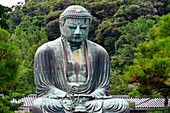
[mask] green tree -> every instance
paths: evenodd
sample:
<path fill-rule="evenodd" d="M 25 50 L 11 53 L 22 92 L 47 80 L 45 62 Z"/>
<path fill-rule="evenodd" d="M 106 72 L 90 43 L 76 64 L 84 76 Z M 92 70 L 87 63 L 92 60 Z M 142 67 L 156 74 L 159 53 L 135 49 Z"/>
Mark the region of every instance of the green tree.
<path fill-rule="evenodd" d="M 146 19 L 139 17 L 139 18 L 133 21 L 134 22 L 129 22 L 126 26 L 122 27 L 122 30 L 120 31 L 123 35 L 116 41 L 115 46 L 116 50 L 115 54 L 111 57 L 111 66 L 113 73 L 112 71 L 111 78 L 111 93 L 114 94 L 127 94 L 132 88 L 123 83 L 121 78 L 125 71 L 128 70 L 128 67 L 133 64 L 134 60 L 134 58 L 136 58 L 135 50 L 132 48 L 137 47 L 138 44 L 145 41 L 149 41 L 145 37 L 149 31 L 149 27 L 150 28 L 154 25 L 155 21 L 150 19 Z"/>
<path fill-rule="evenodd" d="M 95 39 L 97 43 L 98 43 L 106 49 L 109 54 L 109 55 L 113 55 L 115 52 L 115 44 L 114 44 L 119 38 L 122 34 L 120 31 L 121 29 L 121 24 L 126 22 L 117 22 L 116 20 L 113 22 L 109 20 L 105 20 L 104 22 L 103 20 L 101 24 L 99 24 L 98 29 L 94 32 L 96 33 L 96 37 Z"/>
<path fill-rule="evenodd" d="M 125 82 L 129 84 L 134 84 L 137 86 L 136 87 L 130 95 L 134 95 L 145 96 L 153 97 L 157 95 L 162 95 L 165 99 L 165 103 L 164 103 L 167 108 L 168 104 L 168 97 L 170 94 L 170 73 L 169 75 L 170 67 L 170 18 L 170 14 L 164 15 L 166 16 L 161 17 L 161 21 L 154 27 L 150 30 L 149 35 L 148 37 L 150 41 L 138 45 L 137 49 L 138 53 L 138 57 L 136 58 L 135 63 L 134 65 L 130 67 L 129 71 L 123 76 Z"/>
<path fill-rule="evenodd" d="M 46 27 L 45 26 L 46 35 L 48 36 L 48 40 L 50 41 L 54 40 L 59 37 L 60 37 L 61 33 L 60 35 L 59 24 L 59 18 L 60 14 L 64 11 L 63 10 L 59 10 L 57 11 L 48 13 L 50 14 L 45 17 L 45 21 Z"/>
<path fill-rule="evenodd" d="M 17 28 L 15 27 L 20 24 L 22 16 L 20 11 L 21 7 L 22 6 L 17 5 L 13 7 L 15 7 L 15 9 L 11 14 L 11 18 L 9 19 L 10 27 L 13 33 L 15 31 L 13 30 Z"/>
<path fill-rule="evenodd" d="M 15 110 L 17 110 L 22 104 L 23 103 L 16 104 L 18 103 L 13 103 L 9 102 L 14 98 L 18 98 L 23 96 L 19 94 L 15 92 L 16 93 L 12 92 L 16 89 L 17 79 L 17 75 L 19 62 L 17 57 L 18 53 L 17 55 L 18 48 L 15 46 L 10 42 L 10 38 L 11 36 L 9 32 L 1 28 L 0 29 L 0 85 L 1 83 L 0 88 L 0 112 L 3 113 L 10 113 Z"/>
<path fill-rule="evenodd" d="M 17 28 L 15 30 L 15 34 L 13 36 L 13 43 L 14 41 L 16 46 L 17 45 L 19 47 L 20 51 L 21 54 L 20 54 L 19 58 L 21 62 L 21 64 L 19 66 L 19 70 L 20 70 L 18 74 L 19 83 L 18 83 L 16 91 L 22 93 L 35 93 L 35 89 L 34 80 L 33 71 L 34 57 L 35 53 L 39 46 L 48 41 L 47 37 L 43 28 L 38 29 L 40 28 L 37 27 L 32 25 L 26 29 L 28 30 L 26 31 L 22 31 L 21 28 L 22 28 L 21 26 L 17 26 Z"/>
<path fill-rule="evenodd" d="M 37 48 L 48 40 L 44 29 L 45 24 L 44 22 L 44 18 L 50 11 L 52 7 L 53 6 L 51 2 L 35 2 L 37 3 L 30 1 L 32 2 L 28 2 L 22 7 L 16 7 L 17 9 L 12 13 L 12 17 L 10 23 L 12 24 L 12 28 L 11 28 L 14 32 L 14 34 L 12 34 L 12 43 L 14 43 L 19 49 L 18 54 L 19 52 L 19 54 L 18 58 L 20 62 L 18 76 L 18 82 L 16 86 L 17 87 L 16 90 L 17 92 L 26 94 L 31 93 L 35 93 L 35 89 L 33 72 L 33 68 L 34 56 L 37 49 Z M 16 17 L 19 16 L 18 18 Z"/>
<path fill-rule="evenodd" d="M 6 30 L 11 31 L 8 29 L 10 29 L 8 21 L 7 21 L 10 17 L 10 13 L 8 13 L 12 11 L 12 9 L 8 7 L 6 7 L 0 4 L 0 24 L 1 28 L 5 29 Z"/>
<path fill-rule="evenodd" d="M 126 66 L 127 67 L 133 64 L 133 61 L 136 56 L 135 54 L 135 50 L 133 48 L 137 47 L 138 44 L 145 41 L 147 41 L 150 39 L 145 38 L 148 33 L 150 28 L 152 28 L 155 23 L 155 21 L 150 19 L 147 19 L 139 17 L 139 18 L 133 21 L 134 22 L 129 22 L 127 25 L 122 27 L 122 30 L 119 31 L 123 34 L 122 35 L 115 43 L 115 47 L 116 51 L 115 55 L 111 57 L 111 61 L 112 67 L 114 71 L 115 75 L 122 74 L 123 72 L 123 68 L 124 70 Z"/>

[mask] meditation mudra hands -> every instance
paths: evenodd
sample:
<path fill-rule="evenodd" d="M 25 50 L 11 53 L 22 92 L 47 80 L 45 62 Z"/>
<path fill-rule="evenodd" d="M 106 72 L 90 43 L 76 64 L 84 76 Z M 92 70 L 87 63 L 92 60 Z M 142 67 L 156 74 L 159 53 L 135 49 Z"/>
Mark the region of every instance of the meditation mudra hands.
<path fill-rule="evenodd" d="M 49 91 L 50 92 L 46 94 L 48 95 L 43 95 L 46 97 L 52 99 L 60 99 L 67 98 L 69 99 L 70 97 L 77 98 L 85 98 L 87 100 L 102 99 L 109 99 L 113 97 L 109 96 L 106 96 L 106 95 L 103 90 L 105 89 L 99 88 L 95 90 L 95 91 L 90 94 L 78 94 L 74 93 L 76 92 L 76 87 L 79 87 L 77 86 L 72 86 L 68 92 L 66 92 L 62 90 L 58 89 L 54 87 Z"/>

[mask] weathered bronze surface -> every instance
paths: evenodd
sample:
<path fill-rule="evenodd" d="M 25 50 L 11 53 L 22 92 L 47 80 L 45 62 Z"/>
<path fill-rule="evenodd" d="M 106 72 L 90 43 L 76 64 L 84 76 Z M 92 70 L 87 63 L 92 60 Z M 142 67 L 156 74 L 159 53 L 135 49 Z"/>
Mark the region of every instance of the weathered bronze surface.
<path fill-rule="evenodd" d="M 35 113 L 91 113 L 92 111 L 95 113 L 112 113 L 117 112 L 128 113 L 129 111 L 128 103 L 124 100 L 111 98 L 109 94 L 110 64 L 109 57 L 105 49 L 99 45 L 90 41 L 87 39 L 88 35 L 89 27 L 92 18 L 85 8 L 75 5 L 69 7 L 61 14 L 60 19 L 60 23 L 61 37 L 53 41 L 46 43 L 39 47 L 35 55 L 34 64 L 34 75 L 36 87 L 36 92 L 39 98 L 34 101 L 32 112 Z"/>

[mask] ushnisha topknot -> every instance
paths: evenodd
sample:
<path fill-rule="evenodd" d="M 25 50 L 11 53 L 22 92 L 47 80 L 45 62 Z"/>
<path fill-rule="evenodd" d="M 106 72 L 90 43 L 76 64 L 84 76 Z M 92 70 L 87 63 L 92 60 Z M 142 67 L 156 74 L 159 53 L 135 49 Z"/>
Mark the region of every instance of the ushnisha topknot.
<path fill-rule="evenodd" d="M 92 16 L 91 15 L 84 7 L 76 5 L 74 5 L 67 7 L 64 11 L 60 16 L 59 18 L 60 24 L 62 22 L 67 18 L 85 18 L 90 19 L 91 22 L 92 20 Z"/>

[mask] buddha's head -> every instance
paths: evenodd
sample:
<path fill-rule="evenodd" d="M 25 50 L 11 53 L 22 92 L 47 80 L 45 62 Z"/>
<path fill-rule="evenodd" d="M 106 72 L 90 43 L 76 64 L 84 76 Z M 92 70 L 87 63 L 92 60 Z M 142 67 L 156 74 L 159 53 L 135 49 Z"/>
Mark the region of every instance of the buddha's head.
<path fill-rule="evenodd" d="M 60 29 L 62 37 L 68 41 L 68 42 L 73 43 L 78 43 L 83 42 L 83 40 L 87 39 L 88 35 L 89 28 L 90 22 L 91 24 L 92 17 L 85 8 L 81 6 L 73 5 L 74 6 L 70 6 L 64 10 L 65 11 L 61 14 L 59 19 L 60 23 Z"/>

